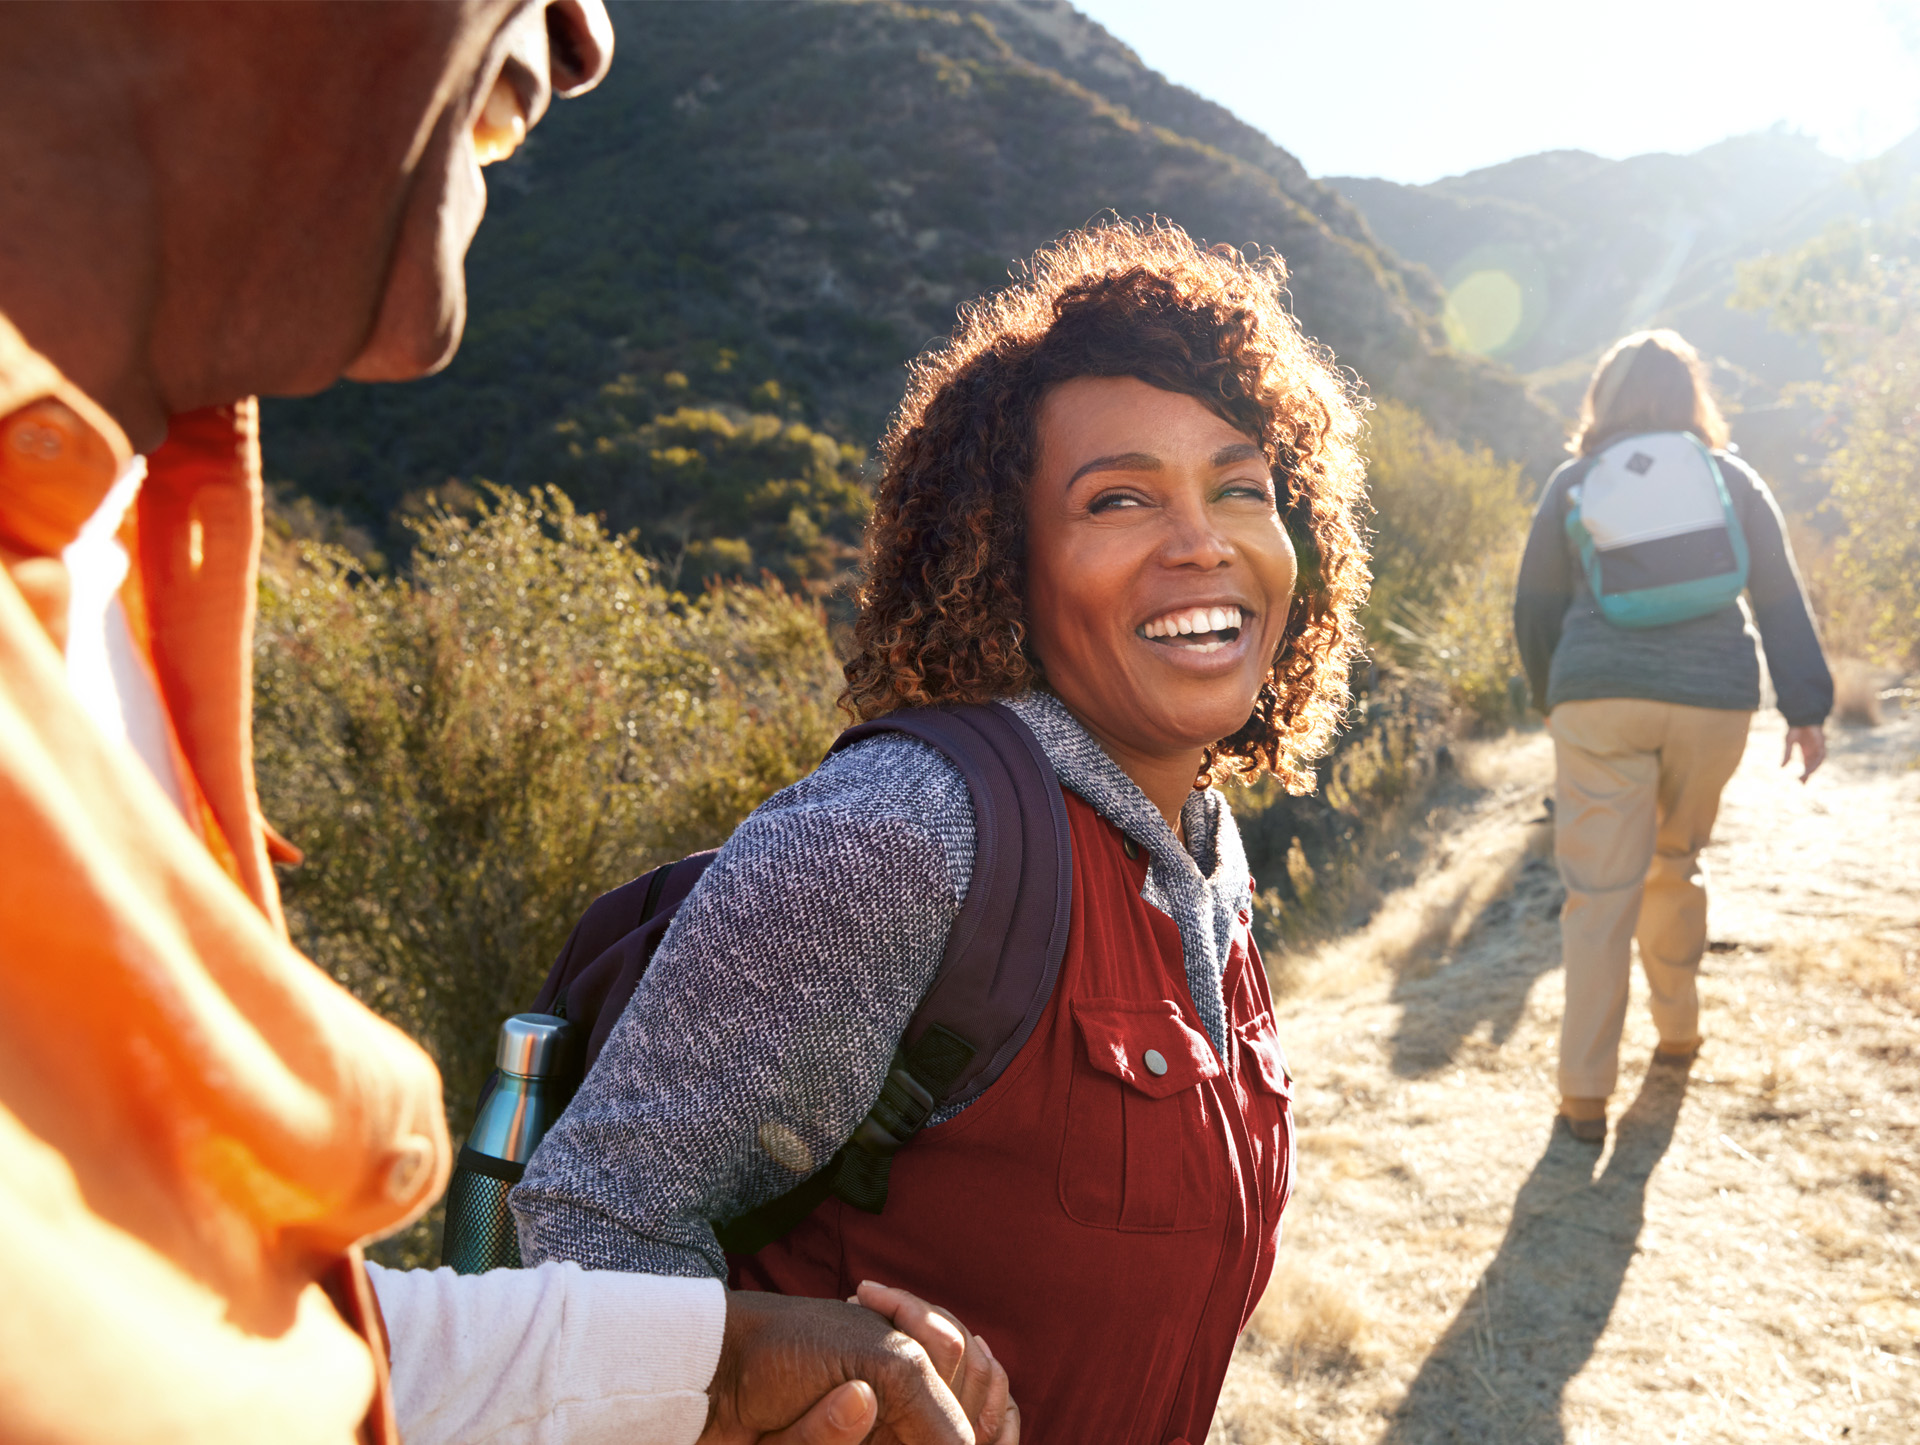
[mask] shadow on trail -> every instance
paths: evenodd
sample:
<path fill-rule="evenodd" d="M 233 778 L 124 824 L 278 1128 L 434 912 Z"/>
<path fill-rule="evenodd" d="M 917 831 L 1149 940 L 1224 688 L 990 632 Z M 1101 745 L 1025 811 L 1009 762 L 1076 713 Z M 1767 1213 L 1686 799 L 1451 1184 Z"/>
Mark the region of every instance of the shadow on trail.
<path fill-rule="evenodd" d="M 1584 1367 L 1610 1317 L 1643 1228 L 1648 1180 L 1671 1141 L 1688 1082 L 1679 1070 L 1653 1069 L 1619 1124 L 1605 1172 L 1594 1178 L 1595 1151 L 1556 1127 L 1545 1152 L 1516 1198 L 1510 1227 L 1501 1248 L 1411 1385 L 1379 1445 L 1557 1445 L 1562 1442 L 1561 1403 L 1565 1386 Z"/>
<path fill-rule="evenodd" d="M 1556 921 L 1565 895 L 1552 860 L 1534 851 L 1516 860 L 1499 893 L 1480 910 L 1451 956 L 1436 958 L 1439 948 L 1429 944 L 1422 967 L 1404 967 L 1394 985 L 1391 999 L 1402 1007 L 1391 1045 L 1390 1067 L 1400 1077 L 1420 1077 L 1451 1064 L 1463 1043 L 1484 1022 L 1490 1026 L 1492 1044 L 1503 1045 L 1522 1017 L 1531 989 L 1540 975 L 1560 966 Z M 1430 926 L 1435 936 L 1446 937 L 1458 914 L 1436 918 Z"/>

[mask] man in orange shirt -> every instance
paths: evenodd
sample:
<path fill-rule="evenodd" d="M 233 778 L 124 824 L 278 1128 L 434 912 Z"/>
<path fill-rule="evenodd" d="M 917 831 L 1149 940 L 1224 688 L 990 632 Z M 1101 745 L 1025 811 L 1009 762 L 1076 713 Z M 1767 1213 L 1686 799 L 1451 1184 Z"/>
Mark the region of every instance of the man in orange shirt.
<path fill-rule="evenodd" d="M 0 1282 L 0 1439 L 10 1442 L 317 1442 L 394 1439 L 385 1340 L 357 1243 L 415 1218 L 444 1187 L 449 1152 L 432 1063 L 328 981 L 287 943 L 269 860 L 287 853 L 260 816 L 250 762 L 250 639 L 262 511 L 253 395 L 310 393 L 339 379 L 398 380 L 433 372 L 450 358 L 464 324 L 463 256 L 485 204 L 480 164 L 512 150 L 552 99 L 598 83 L 613 40 L 600 0 L 451 0 L 438 4 L 0 5 Z M 427 1379 L 435 1365 L 397 1341 L 394 1364 L 416 1372 L 421 1438 L 564 1439 L 568 1422 L 641 1440 L 859 1441 L 879 1415 L 879 1438 L 950 1443 L 973 1438 L 943 1374 L 974 1404 L 998 1389 L 970 1341 L 907 1298 L 871 1298 L 940 1357 L 942 1367 L 870 1312 L 838 1304 L 674 1295 L 675 1282 L 600 1276 L 593 1288 L 546 1277 L 548 1311 L 638 1327 L 640 1364 L 594 1356 L 580 1379 L 549 1381 L 531 1421 L 446 1409 L 449 1396 L 498 1382 Z M 494 1330 L 512 1280 L 486 1299 L 442 1278 L 436 1351 Z M 587 1347 L 529 1309 L 513 1337 L 565 1366 Z M 595 1405 L 622 1392 L 659 1395 L 637 1431 Z"/>

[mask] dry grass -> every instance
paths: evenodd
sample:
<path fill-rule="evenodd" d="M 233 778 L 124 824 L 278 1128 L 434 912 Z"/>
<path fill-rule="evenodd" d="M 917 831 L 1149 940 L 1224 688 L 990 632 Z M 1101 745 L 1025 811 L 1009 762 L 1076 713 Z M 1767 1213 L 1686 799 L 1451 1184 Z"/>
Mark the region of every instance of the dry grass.
<path fill-rule="evenodd" d="M 1279 1003 L 1298 1090 L 1299 1183 L 1275 1280 L 1241 1343 L 1210 1441 L 1250 1445 L 1278 1442 L 1558 1442 L 1913 1441 L 1920 1438 L 1920 777 L 1920 722 L 1896 718 L 1874 731 L 1836 734 L 1829 768 L 1804 789 L 1778 771 L 1779 721 L 1763 722 L 1728 796 L 1714 849 L 1714 948 L 1701 971 L 1706 1048 L 1690 1074 L 1648 1070 L 1654 1035 L 1636 978 L 1612 1136 L 1599 1153 L 1551 1131 L 1558 1012 L 1558 887 L 1539 815 L 1551 754 L 1538 734 L 1485 748 L 1407 840 L 1408 866 L 1361 927 L 1295 961 L 1296 990 Z"/>
<path fill-rule="evenodd" d="M 1844 726 L 1878 727 L 1884 720 L 1881 691 L 1891 679 L 1891 673 L 1856 658 L 1840 658 L 1833 663 L 1834 696 L 1833 721 Z"/>
<path fill-rule="evenodd" d="M 1915 1011 L 1920 1008 L 1920 929 L 1803 940 L 1782 953 L 1782 965 L 1800 982 L 1814 987 L 1840 985 L 1855 989 L 1868 997 L 1890 1001 Z"/>
<path fill-rule="evenodd" d="M 1297 1379 L 1302 1373 L 1350 1371 L 1368 1362 L 1370 1313 L 1360 1301 L 1352 1281 L 1341 1278 L 1304 1257 L 1290 1257 L 1283 1262 L 1248 1325 L 1248 1347 L 1268 1353 L 1271 1367 Z"/>
<path fill-rule="evenodd" d="M 1369 982 L 1430 974 L 1456 952 L 1490 903 L 1509 890 L 1527 859 L 1551 848 L 1549 828 L 1530 822 L 1517 832 L 1463 832 L 1456 824 L 1495 801 L 1522 810 L 1543 795 L 1533 769 L 1516 768 L 1516 752 L 1537 763 L 1545 737 L 1536 736 L 1518 750 L 1509 744 L 1465 744 L 1457 750 L 1454 774 L 1440 780 L 1401 823 L 1398 838 L 1388 833 L 1370 843 L 1365 875 L 1355 888 L 1349 927 L 1309 941 L 1287 956 L 1271 962 L 1276 990 L 1285 995 L 1337 997 Z"/>

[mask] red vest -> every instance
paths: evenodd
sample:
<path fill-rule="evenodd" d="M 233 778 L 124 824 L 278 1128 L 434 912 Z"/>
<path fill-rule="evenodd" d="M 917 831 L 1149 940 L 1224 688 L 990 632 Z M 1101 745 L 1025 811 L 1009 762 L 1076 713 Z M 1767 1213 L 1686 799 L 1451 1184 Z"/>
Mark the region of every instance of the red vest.
<path fill-rule="evenodd" d="M 1192 1006 L 1176 924 L 1141 899 L 1148 859 L 1078 796 L 1068 793 L 1074 873 L 1070 935 L 1053 996 L 1026 1046 L 998 1081 L 959 1117 L 924 1131 L 894 1160 L 885 1214 L 870 1216 L 831 1198 L 791 1235 L 753 1256 L 733 1259 L 734 1287 L 843 1299 L 865 1278 L 898 1285 L 950 1309 L 985 1339 L 1006 1368 L 1022 1414 L 1024 1445 L 1201 1445 L 1237 1338 L 1269 1278 L 1292 1180 L 1290 1088 L 1263 969 L 1242 915 L 1225 974 L 1230 1056 L 1223 1061 L 1209 1041 Z"/>

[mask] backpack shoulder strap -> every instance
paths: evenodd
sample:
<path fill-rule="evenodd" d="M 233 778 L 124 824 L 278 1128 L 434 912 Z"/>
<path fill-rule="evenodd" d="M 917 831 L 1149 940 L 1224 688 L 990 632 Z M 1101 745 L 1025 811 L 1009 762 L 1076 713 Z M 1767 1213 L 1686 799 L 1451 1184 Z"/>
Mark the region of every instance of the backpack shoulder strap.
<path fill-rule="evenodd" d="M 1050 1000 L 1066 945 L 1071 908 L 1072 852 L 1065 801 L 1049 760 L 1030 728 L 1001 703 L 905 710 L 849 728 L 835 743 L 834 752 L 880 733 L 903 733 L 938 749 L 965 779 L 975 814 L 976 853 L 967 897 L 952 927 L 936 977 L 908 1024 L 877 1102 L 833 1160 L 794 1190 L 715 1228 L 722 1246 L 734 1254 L 752 1253 L 790 1232 L 830 1194 L 872 1214 L 884 1210 L 892 1159 L 941 1106 L 970 1102 L 991 1085 L 1020 1052 Z"/>
<path fill-rule="evenodd" d="M 548 974 L 531 1009 L 571 1019 L 582 1027 L 582 1048 L 577 1051 L 576 1064 L 560 1081 L 563 1093 L 570 1094 L 597 1057 L 635 990 L 674 915 L 718 852 L 709 849 L 663 865 L 597 898 L 578 922 Z"/>
<path fill-rule="evenodd" d="M 1063 795 L 1042 745 L 1018 715 L 1000 703 L 907 710 L 848 729 L 834 745 L 835 751 L 878 733 L 901 732 L 938 749 L 967 782 L 975 817 L 975 857 L 967 897 L 950 932 L 942 963 L 901 1042 L 910 1053 L 933 1028 L 943 1028 L 972 1044 L 975 1053 L 938 1097 L 940 1105 L 970 1102 L 994 1082 L 1025 1044 L 1051 996 L 1066 945 L 1072 886 L 1071 838 Z"/>

